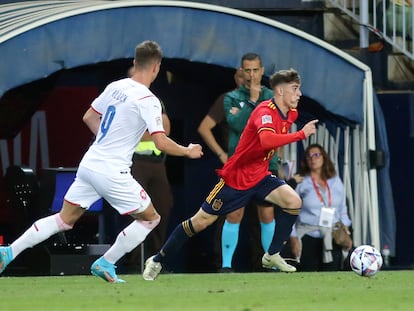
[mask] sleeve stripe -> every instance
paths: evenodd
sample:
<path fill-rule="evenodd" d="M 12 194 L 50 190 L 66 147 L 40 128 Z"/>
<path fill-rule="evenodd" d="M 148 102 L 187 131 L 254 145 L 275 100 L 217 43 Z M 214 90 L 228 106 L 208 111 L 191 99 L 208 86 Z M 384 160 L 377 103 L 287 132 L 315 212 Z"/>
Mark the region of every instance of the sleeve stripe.
<path fill-rule="evenodd" d="M 94 111 L 100 115 L 102 115 L 102 113 L 98 111 L 91 105 L 90 108 Z"/>
<path fill-rule="evenodd" d="M 143 100 L 150 97 L 154 97 L 154 95 L 148 95 L 146 96 L 145 96 L 141 98 L 137 99 L 139 100 Z"/>
<path fill-rule="evenodd" d="M 259 128 L 257 132 L 258 133 L 262 132 L 263 131 L 270 131 L 274 133 L 275 133 L 275 130 L 273 128 L 267 127 L 261 127 L 263 128 Z"/>

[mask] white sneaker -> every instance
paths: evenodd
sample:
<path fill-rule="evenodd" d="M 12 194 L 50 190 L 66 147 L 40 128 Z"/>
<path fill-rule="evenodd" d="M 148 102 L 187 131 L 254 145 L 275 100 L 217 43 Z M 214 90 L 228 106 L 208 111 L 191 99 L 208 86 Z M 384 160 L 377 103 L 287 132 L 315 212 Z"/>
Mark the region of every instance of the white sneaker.
<path fill-rule="evenodd" d="M 145 268 L 143 272 L 143 276 L 144 280 L 148 280 L 151 281 L 156 279 L 156 278 L 159 274 L 162 268 L 162 267 L 161 263 L 157 262 L 156 262 L 153 260 L 154 256 L 152 256 L 148 258 L 145 263 Z"/>
<path fill-rule="evenodd" d="M 288 264 L 280 255 L 280 253 L 278 253 L 271 255 L 267 252 L 263 255 L 262 260 L 262 267 L 270 269 L 275 267 L 278 268 L 280 271 L 285 272 L 296 272 L 296 268 L 293 266 Z"/>

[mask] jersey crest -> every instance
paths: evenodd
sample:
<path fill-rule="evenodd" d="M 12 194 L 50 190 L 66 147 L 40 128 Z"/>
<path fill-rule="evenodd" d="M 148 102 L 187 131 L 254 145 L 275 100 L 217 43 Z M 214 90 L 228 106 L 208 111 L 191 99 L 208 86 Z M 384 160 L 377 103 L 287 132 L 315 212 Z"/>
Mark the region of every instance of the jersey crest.
<path fill-rule="evenodd" d="M 213 201 L 212 208 L 215 211 L 219 211 L 221 208 L 223 204 L 223 201 L 220 199 L 216 199 Z"/>

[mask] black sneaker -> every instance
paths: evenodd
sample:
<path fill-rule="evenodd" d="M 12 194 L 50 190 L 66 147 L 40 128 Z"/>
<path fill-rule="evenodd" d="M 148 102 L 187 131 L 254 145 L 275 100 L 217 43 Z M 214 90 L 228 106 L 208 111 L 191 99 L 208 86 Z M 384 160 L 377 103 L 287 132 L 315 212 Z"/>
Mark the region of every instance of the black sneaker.
<path fill-rule="evenodd" d="M 222 267 L 224 268 L 220 268 L 218 271 L 218 273 L 233 273 L 235 272 L 233 268 L 227 267 Z"/>

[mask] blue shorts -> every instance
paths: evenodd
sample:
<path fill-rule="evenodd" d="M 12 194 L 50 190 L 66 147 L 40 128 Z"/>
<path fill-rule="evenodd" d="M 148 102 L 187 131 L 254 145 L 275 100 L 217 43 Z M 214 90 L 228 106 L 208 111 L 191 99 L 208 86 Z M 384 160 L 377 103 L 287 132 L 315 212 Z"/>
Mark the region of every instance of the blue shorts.
<path fill-rule="evenodd" d="M 250 201 L 264 202 L 266 197 L 270 192 L 286 183 L 285 181 L 278 178 L 274 175 L 269 175 L 264 178 L 255 186 L 246 190 L 238 190 L 226 185 L 223 179 L 220 179 L 201 206 L 206 213 L 216 215 L 225 215 L 235 210 L 245 207 Z"/>

